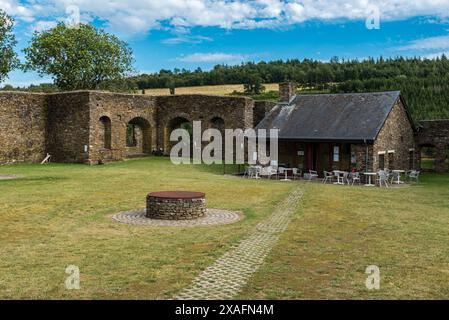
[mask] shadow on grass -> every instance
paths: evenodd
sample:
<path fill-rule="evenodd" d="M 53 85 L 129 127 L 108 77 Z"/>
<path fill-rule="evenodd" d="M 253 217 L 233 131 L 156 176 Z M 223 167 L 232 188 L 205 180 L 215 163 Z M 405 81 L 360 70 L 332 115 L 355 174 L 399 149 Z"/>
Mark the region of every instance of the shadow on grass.
<path fill-rule="evenodd" d="M 26 182 L 30 183 L 35 182 L 49 182 L 66 180 L 70 179 L 68 177 L 58 176 L 51 176 L 31 177 L 22 176 L 14 179 L 4 180 L 0 180 L 0 183 L 8 183 L 6 182 L 15 183 L 19 183 Z"/>

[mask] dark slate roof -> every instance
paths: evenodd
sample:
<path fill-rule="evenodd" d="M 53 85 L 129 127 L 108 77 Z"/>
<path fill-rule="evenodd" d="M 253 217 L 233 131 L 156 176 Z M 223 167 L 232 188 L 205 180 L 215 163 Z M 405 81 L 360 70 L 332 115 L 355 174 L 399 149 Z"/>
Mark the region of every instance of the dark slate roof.
<path fill-rule="evenodd" d="M 336 94 L 310 94 L 298 95 L 288 104 L 277 104 L 258 125 L 256 129 L 279 129 L 279 139 L 319 140 L 374 141 L 393 107 L 400 96 L 400 91 L 390 91 L 388 92 Z"/>

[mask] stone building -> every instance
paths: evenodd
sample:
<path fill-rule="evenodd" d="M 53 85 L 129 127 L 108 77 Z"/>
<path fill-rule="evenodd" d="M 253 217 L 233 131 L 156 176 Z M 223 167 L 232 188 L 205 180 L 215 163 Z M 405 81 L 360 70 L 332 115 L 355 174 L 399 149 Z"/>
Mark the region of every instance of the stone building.
<path fill-rule="evenodd" d="M 398 91 L 369 93 L 333 94 L 315 94 L 295 95 L 296 91 L 288 87 L 282 91 L 281 100 L 258 125 L 256 129 L 279 129 L 279 162 L 289 167 L 298 167 L 304 171 L 314 170 L 321 174 L 325 171 L 340 170 L 349 171 L 354 170 L 375 172 L 379 169 L 411 169 L 416 167 L 415 144 L 414 137 L 416 129 L 410 116 L 407 107 Z"/>
<path fill-rule="evenodd" d="M 406 105 L 399 92 L 326 95 L 296 95 L 296 85 L 284 82 L 280 87 L 280 102 L 255 101 L 249 98 L 200 95 L 184 95 L 156 96 L 89 91 L 81 91 L 46 94 L 15 92 L 0 92 L 0 164 L 23 162 L 39 162 L 50 152 L 53 161 L 94 164 L 156 153 L 168 154 L 171 146 L 169 137 L 172 130 L 194 121 L 202 121 L 202 130 L 209 128 L 280 128 L 280 161 L 290 165 L 320 171 L 328 169 L 349 169 L 356 167 L 362 170 L 376 170 L 383 167 L 406 169 L 419 166 L 419 151 L 421 146 L 433 145 L 443 150 L 448 147 L 449 120 L 423 122 L 415 126 L 411 120 Z M 437 171 L 447 171 L 442 150 L 438 155 Z"/>

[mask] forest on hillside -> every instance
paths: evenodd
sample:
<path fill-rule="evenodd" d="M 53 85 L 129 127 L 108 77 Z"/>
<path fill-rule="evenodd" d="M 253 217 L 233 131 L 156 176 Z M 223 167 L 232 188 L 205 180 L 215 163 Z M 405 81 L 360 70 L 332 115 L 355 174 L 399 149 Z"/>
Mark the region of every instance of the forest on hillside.
<path fill-rule="evenodd" d="M 286 81 L 296 81 L 304 94 L 308 91 L 319 92 L 359 92 L 393 90 L 401 90 L 404 97 L 412 112 L 413 116 L 416 120 L 429 119 L 449 118 L 449 60 L 444 55 L 436 59 L 406 58 L 401 57 L 389 59 L 367 59 L 362 61 L 354 60 L 347 61 L 341 60 L 336 57 L 327 62 L 308 59 L 251 63 L 246 63 L 234 66 L 218 65 L 208 72 L 198 69 L 193 71 L 185 70 L 162 70 L 158 73 L 130 78 L 131 84 L 140 89 L 229 84 L 246 84 L 253 88 L 261 83 L 276 83 Z M 263 98 L 265 94 L 258 92 L 248 92 L 249 95 L 254 95 L 259 98 Z M 273 97 L 272 93 L 266 93 L 267 98 Z"/>
<path fill-rule="evenodd" d="M 98 88 L 114 91 L 130 91 L 155 88 L 168 88 L 213 85 L 244 84 L 248 91 L 243 94 L 260 99 L 276 99 L 277 92 L 263 92 L 263 83 L 277 83 L 285 81 L 294 81 L 298 83 L 302 93 L 313 92 L 361 92 L 391 90 L 401 90 L 415 120 L 449 118 L 449 61 L 445 55 L 435 59 L 407 58 L 400 57 L 387 59 L 341 60 L 336 57 L 327 62 L 308 59 L 300 60 L 296 59 L 254 63 L 250 62 L 239 65 L 217 65 L 210 70 L 204 71 L 199 68 L 193 71 L 184 69 L 164 70 L 151 74 L 143 74 L 118 81 L 102 83 Z M 58 89 L 53 86 L 49 85 L 28 87 L 29 91 L 53 91 Z"/>

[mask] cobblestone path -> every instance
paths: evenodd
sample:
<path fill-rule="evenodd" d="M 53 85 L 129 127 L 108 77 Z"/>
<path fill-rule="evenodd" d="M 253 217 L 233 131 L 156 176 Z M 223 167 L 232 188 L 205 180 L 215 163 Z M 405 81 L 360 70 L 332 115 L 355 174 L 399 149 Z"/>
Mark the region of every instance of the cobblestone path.
<path fill-rule="evenodd" d="M 162 226 L 183 227 L 206 226 L 224 224 L 230 224 L 239 221 L 243 218 L 243 215 L 237 212 L 220 209 L 208 208 L 205 216 L 200 218 L 189 220 L 173 220 L 151 219 L 146 217 L 146 208 L 138 209 L 119 213 L 112 216 L 112 219 L 123 223 L 137 225 L 164 227 Z"/>
<path fill-rule="evenodd" d="M 231 299 L 236 296 L 245 285 L 253 273 L 255 273 L 277 241 L 281 233 L 286 230 L 291 218 L 297 207 L 303 194 L 302 188 L 295 188 L 276 208 L 270 217 L 259 223 L 250 233 L 246 238 L 204 270 L 191 284 L 180 292 L 175 298 L 179 300 L 222 299 Z"/>

